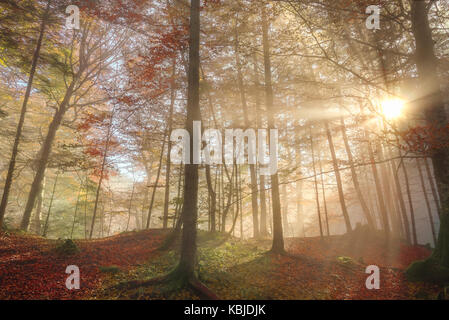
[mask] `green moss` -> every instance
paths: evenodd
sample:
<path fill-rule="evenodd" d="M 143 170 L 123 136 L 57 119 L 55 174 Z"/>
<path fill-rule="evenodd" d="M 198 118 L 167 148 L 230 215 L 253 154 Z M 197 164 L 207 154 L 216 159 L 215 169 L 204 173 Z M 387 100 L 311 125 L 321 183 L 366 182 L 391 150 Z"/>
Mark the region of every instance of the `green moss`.
<path fill-rule="evenodd" d="M 104 273 L 110 273 L 115 274 L 120 272 L 121 271 L 119 267 L 115 266 L 103 266 L 99 267 L 100 271 Z"/>
<path fill-rule="evenodd" d="M 57 254 L 64 255 L 72 255 L 80 253 L 80 250 L 73 240 L 69 239 L 67 239 L 61 244 L 57 246 L 54 250 Z"/>
<path fill-rule="evenodd" d="M 436 259 L 430 258 L 425 260 L 413 262 L 405 271 L 406 276 L 409 281 L 416 282 L 423 281 L 421 282 L 444 283 L 449 283 L 449 268 L 440 265 Z"/>

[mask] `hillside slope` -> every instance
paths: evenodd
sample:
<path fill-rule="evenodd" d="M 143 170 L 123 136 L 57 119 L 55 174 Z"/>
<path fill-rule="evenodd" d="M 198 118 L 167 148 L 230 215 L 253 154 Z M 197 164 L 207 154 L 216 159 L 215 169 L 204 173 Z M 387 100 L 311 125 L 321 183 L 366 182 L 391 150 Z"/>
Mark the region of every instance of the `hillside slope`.
<path fill-rule="evenodd" d="M 406 281 L 403 272 L 410 262 L 427 257 L 431 251 L 421 246 L 413 247 L 397 242 L 386 244 L 375 235 L 355 234 L 348 236 L 335 236 L 322 240 L 318 238 L 295 238 L 285 239 L 290 256 L 276 256 L 266 253 L 270 246 L 270 240 L 250 240 L 242 241 L 219 234 L 200 232 L 198 270 L 200 279 L 222 299 L 435 299 L 441 287 L 425 284 L 411 284 Z M 198 299 L 191 291 L 178 288 L 156 286 L 131 290 L 110 289 L 115 285 L 124 281 L 146 279 L 161 275 L 171 270 L 176 264 L 178 258 L 176 250 L 161 252 L 155 250 L 167 235 L 167 231 L 157 230 L 149 230 L 138 232 L 131 232 L 107 238 L 89 241 L 83 240 L 75 241 L 79 251 L 69 255 L 60 250 L 62 241 L 48 240 L 38 237 L 8 233 L 0 233 L 0 299 Z M 80 269 L 82 289 L 69 291 L 65 286 L 66 275 L 65 270 L 68 265 L 77 265 Z M 365 286 L 366 279 L 369 275 L 364 272 L 367 265 L 377 265 L 380 269 L 380 290 L 368 290 Z"/>

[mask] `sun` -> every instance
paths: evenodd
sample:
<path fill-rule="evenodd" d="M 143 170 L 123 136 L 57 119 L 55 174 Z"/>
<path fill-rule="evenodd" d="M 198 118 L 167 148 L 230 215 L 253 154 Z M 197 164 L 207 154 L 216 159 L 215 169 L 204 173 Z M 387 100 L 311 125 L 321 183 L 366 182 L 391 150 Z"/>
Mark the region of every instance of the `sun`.
<path fill-rule="evenodd" d="M 391 100 L 387 100 L 383 101 L 381 105 L 383 114 L 387 119 L 391 119 L 398 118 L 402 113 L 405 103 L 403 100 L 399 99 L 389 99 Z"/>

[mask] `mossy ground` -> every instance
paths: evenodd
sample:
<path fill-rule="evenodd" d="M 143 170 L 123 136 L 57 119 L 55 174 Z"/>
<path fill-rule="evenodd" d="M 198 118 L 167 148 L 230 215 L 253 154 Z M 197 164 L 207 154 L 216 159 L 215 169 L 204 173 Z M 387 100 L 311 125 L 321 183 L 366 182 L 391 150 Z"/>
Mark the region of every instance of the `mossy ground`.
<path fill-rule="evenodd" d="M 430 256 L 430 250 L 422 246 L 409 246 L 401 242 L 387 243 L 375 234 L 369 236 L 365 233 L 319 238 L 286 238 L 286 249 L 289 255 L 276 255 L 268 253 L 271 247 L 271 240 L 238 239 L 219 233 L 211 233 L 200 231 L 198 245 L 198 261 L 196 273 L 199 280 L 222 299 L 436 299 L 443 286 L 408 281 L 405 276 L 405 270 L 413 261 L 422 260 Z M 0 299 L 200 299 L 176 273 L 167 281 L 134 289 L 119 289 L 118 284 L 136 280 L 143 281 L 167 275 L 176 268 L 179 260 L 179 243 L 173 243 L 170 250 L 157 250 L 168 236 L 168 231 L 156 229 L 117 235 L 109 238 L 90 240 L 77 240 L 72 243 L 13 233 L 0 233 L 0 272 L 3 276 Z M 81 290 L 71 292 L 65 288 L 66 265 L 78 265 L 81 273 Z M 380 290 L 368 290 L 364 284 L 368 276 L 365 272 L 367 265 L 377 265 L 380 269 Z M 73 247 L 73 243 L 79 250 L 78 254 L 59 254 Z"/>
<path fill-rule="evenodd" d="M 198 279 L 210 289 L 221 299 L 265 300 L 278 299 L 436 299 L 440 288 L 424 283 L 409 283 L 404 276 L 406 260 L 402 255 L 404 250 L 398 243 L 394 252 L 376 252 L 383 249 L 383 244 L 375 248 L 367 248 L 367 256 L 360 255 L 361 247 L 351 248 L 348 244 L 355 239 L 338 236 L 322 241 L 318 238 L 298 239 L 290 239 L 286 241 L 288 250 L 293 256 L 280 256 L 267 253 L 272 245 L 270 240 L 256 240 L 252 239 L 243 241 L 218 233 L 199 232 L 198 261 L 197 273 Z M 102 288 L 96 292 L 95 298 L 113 299 L 200 299 L 190 289 L 173 280 L 158 284 L 128 290 L 112 289 L 114 285 L 128 281 L 157 278 L 170 273 L 177 265 L 179 257 L 177 250 L 159 251 L 146 263 L 132 270 L 109 277 Z M 374 260 L 378 260 L 381 271 L 381 290 L 369 291 L 365 286 L 365 267 Z M 419 254 L 429 252 L 419 247 Z M 390 263 L 395 259 L 402 262 Z M 372 243 L 371 237 L 367 243 Z M 313 255 L 308 253 L 318 251 Z"/>

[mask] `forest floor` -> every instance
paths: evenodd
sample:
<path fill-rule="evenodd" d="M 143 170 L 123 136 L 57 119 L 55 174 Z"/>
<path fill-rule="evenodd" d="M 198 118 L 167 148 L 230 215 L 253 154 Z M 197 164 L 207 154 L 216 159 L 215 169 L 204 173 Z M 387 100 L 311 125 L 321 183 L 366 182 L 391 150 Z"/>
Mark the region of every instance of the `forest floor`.
<path fill-rule="evenodd" d="M 329 237 L 323 240 L 319 238 L 286 238 L 286 247 L 291 256 L 267 254 L 271 244 L 269 240 L 241 240 L 218 233 L 199 232 L 198 271 L 200 280 L 222 299 L 436 299 L 441 287 L 422 283 L 410 283 L 405 279 L 404 270 L 413 261 L 425 258 L 430 254 L 430 250 L 421 246 L 408 246 L 398 241 L 391 241 L 388 246 L 378 235 L 356 232 L 350 235 Z M 177 250 L 161 251 L 156 250 L 169 232 L 161 230 L 149 230 L 138 232 L 130 232 L 98 240 L 75 240 L 80 251 L 70 255 L 59 250 L 62 240 L 49 240 L 39 237 L 16 233 L 0 233 L 0 299 L 199 299 L 188 289 L 177 289 L 163 284 L 130 290 L 118 290 L 115 285 L 126 281 L 148 279 L 166 274 L 175 267 L 178 260 Z M 68 276 L 65 272 L 67 265 L 76 265 L 80 268 L 81 290 L 68 290 L 64 284 Z M 377 265 L 380 269 L 380 290 L 368 290 L 364 284 L 368 276 L 365 272 L 367 265 Z"/>

